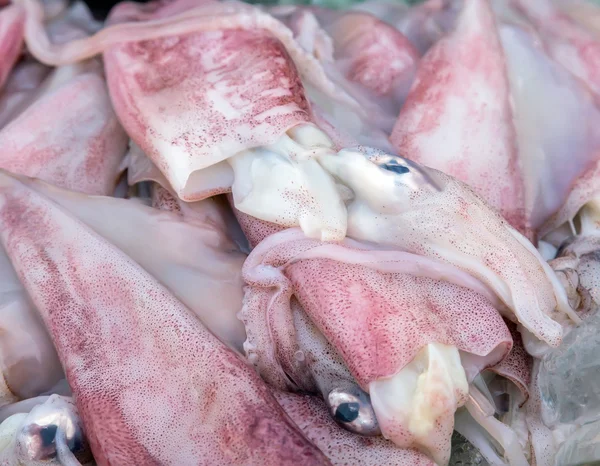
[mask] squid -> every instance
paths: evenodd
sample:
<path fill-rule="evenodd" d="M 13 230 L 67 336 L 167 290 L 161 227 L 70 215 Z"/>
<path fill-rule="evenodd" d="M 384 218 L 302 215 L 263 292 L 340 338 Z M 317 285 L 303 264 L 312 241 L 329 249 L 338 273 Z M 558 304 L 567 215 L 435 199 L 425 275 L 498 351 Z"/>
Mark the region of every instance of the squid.
<path fill-rule="evenodd" d="M 161 211 L 132 200 L 112 198 L 104 196 L 91 196 L 66 190 L 38 181 L 29 181 L 25 179 L 21 182 L 27 184 L 53 202 L 127 255 L 165 286 L 181 301 L 225 344 L 241 352 L 246 336 L 243 325 L 236 316 L 242 306 L 243 294 L 242 267 L 246 255 L 239 251 L 230 233 L 230 224 L 222 206 L 213 198 L 193 204 L 193 213 L 181 216 L 163 204 L 156 205 Z M 114 219 L 107 223 L 106 218 Z M 145 233 L 140 237 L 140 230 Z"/>
<path fill-rule="evenodd" d="M 356 4 L 352 9 L 369 13 L 394 27 L 408 38 L 421 54 L 425 54 L 430 47 L 446 34 L 447 30 L 455 19 L 455 9 L 452 1 L 446 0 L 426 0 L 410 7 L 401 3 L 391 3 L 374 0 L 370 0 L 363 3 Z"/>
<path fill-rule="evenodd" d="M 45 89 L 54 85 L 55 77 L 45 80 L 51 72 L 50 68 L 33 59 L 29 58 L 20 61 L 9 74 L 3 90 L 0 94 L 0 129 L 19 115 L 42 95 Z M 57 1 L 44 3 L 45 11 L 44 17 L 48 26 L 48 32 L 52 39 L 59 42 L 64 42 L 77 37 L 81 37 L 96 30 L 98 25 L 93 19 L 90 12 L 83 3 L 77 2 L 70 8 L 66 8 L 63 2 Z"/>
<path fill-rule="evenodd" d="M 399 110 L 413 81 L 420 55 L 408 39 L 399 31 L 371 15 L 360 12 L 335 12 L 319 8 L 294 6 L 270 8 L 269 12 L 284 22 L 293 32 L 297 42 L 320 61 L 326 73 L 339 87 L 348 91 L 365 110 L 371 123 L 362 122 L 363 129 L 353 128 L 350 120 L 357 117 L 347 115 L 348 109 L 331 105 L 320 96 L 316 96 L 310 88 L 306 89 L 316 117 L 322 116 L 339 131 L 344 129 L 349 140 L 353 135 L 361 144 L 370 145 L 389 150 L 391 146 L 373 134 L 389 135 Z"/>
<path fill-rule="evenodd" d="M 469 65 L 491 111 L 475 123 L 480 148 L 488 135 L 499 136 L 496 153 L 486 152 L 477 167 L 485 169 L 491 160 L 502 178 L 490 196 L 483 186 L 442 173 L 408 153 L 357 146 L 370 113 L 353 87 L 338 86 L 354 78 L 342 64 L 360 49 L 343 34 L 358 16 L 329 19 L 319 12 L 278 19 L 257 8 L 233 2 L 193 4 L 187 1 L 141 6 L 121 4 L 111 13 L 107 27 L 96 34 L 61 44 L 46 37 L 39 3 L 20 0 L 27 13 L 25 36 L 29 51 L 44 64 L 73 66 L 102 52 L 112 105 L 130 140 L 127 162 L 129 182 L 150 181 L 155 211 L 130 200 L 95 199 L 5 175 L 6 208 L 0 209 L 0 239 L 53 337 L 98 462 L 108 463 L 114 454 L 133 460 L 186 462 L 204 452 L 216 463 L 236 461 L 250 449 L 238 404 L 251 397 L 252 411 L 267 410 L 283 443 L 260 441 L 249 460 L 285 465 L 283 446 L 290 442 L 305 453 L 306 465 L 338 461 L 332 452 L 319 452 L 290 422 L 264 384 L 234 350 L 240 350 L 273 390 L 308 392 L 323 399 L 322 410 L 349 433 L 376 438 L 379 446 L 395 444 L 396 454 L 417 460 L 425 455 L 442 465 L 448 462 L 456 411 L 465 436 L 481 445 L 500 444 L 510 465 L 526 462 L 521 405 L 527 400 L 529 360 L 523 355 L 514 326 L 541 346 L 559 346 L 564 326 L 580 321 L 560 280 L 532 243 L 537 230 L 526 209 L 527 187 L 514 168 L 522 162 L 523 138 L 546 143 L 545 134 L 527 133 L 512 120 L 535 121 L 517 99 L 516 112 L 508 102 L 518 96 L 504 56 L 509 46 L 540 57 L 536 74 L 556 65 L 524 37 L 499 36 L 495 12 L 483 0 L 466 1 L 453 33 L 428 49 L 396 126 L 405 132 L 404 115 L 418 107 L 420 77 L 440 54 L 444 62 L 456 50 L 483 49 Z M 245 286 L 239 322 L 232 318 L 241 296 L 235 293 L 221 314 L 214 303 L 204 302 L 163 265 L 172 261 L 178 273 L 182 245 L 166 247 L 157 260 L 142 253 L 127 217 L 149 227 L 148 242 L 179 236 L 188 245 L 211 203 L 206 199 L 226 193 L 252 250 L 246 261 L 229 237 L 207 255 L 226 259 L 224 275 L 232 277 L 231 290 Z M 47 310 L 52 297 L 36 276 L 45 265 L 36 261 L 50 253 L 65 277 L 46 271 L 48 280 L 83 306 L 58 313 L 80 332 L 76 335 Z M 579 98 L 577 105 L 594 117 L 593 96 L 568 71 L 556 67 L 555 88 L 564 84 Z M 163 403 L 181 415 L 168 446 L 152 444 Z M 50 245 L 56 232 L 75 231 L 85 239 L 70 246 L 79 270 L 70 270 L 64 244 Z M 202 416 L 191 388 L 220 402 L 201 426 L 191 423 Z M 232 368 L 222 381 L 230 405 L 209 386 L 224 360 Z M 124 229 L 113 233 L 94 213 L 116 211 Z M 507 425 L 495 419 L 494 398 L 508 393 Z M 593 132 L 582 131 L 574 141 L 587 149 L 581 157 L 587 162 L 594 147 Z M 127 433 L 118 446 L 104 426 L 107 414 Z M 107 350 L 126 328 L 134 334 L 114 354 Z M 99 333 L 100 340 L 86 348 L 77 339 L 87 331 Z M 503 394 L 489 374 L 497 373 L 514 384 Z M 111 267 L 96 268 L 96 249 L 112 260 Z M 223 436 L 235 445 L 225 449 L 218 426 L 241 430 Z M 209 436 L 209 442 L 184 441 L 187 432 Z M 31 243 L 31 258 L 16 246 L 17 239 Z M 150 369 L 132 379 L 127 364 Z M 176 363 L 166 377 L 152 377 L 152 372 Z M 105 389 L 114 396 L 100 407 L 97 395 Z M 456 152 L 463 147 L 466 131 L 457 133 Z M 90 299 L 105 312 L 89 315 Z M 204 348 L 191 348 L 182 331 Z M 15 221 L 18 209 L 27 209 L 26 219 Z M 80 327 L 83 318 L 94 321 L 89 330 Z M 156 427 L 144 424 L 144 415 L 156 420 Z M 348 120 L 356 121 L 356 131 L 348 133 Z M 167 339 L 169 351 L 155 350 Z M 328 59 L 328 35 L 334 48 Z"/>
<path fill-rule="evenodd" d="M 560 208 L 576 180 L 593 162 L 600 145 L 600 116 L 594 95 L 564 67 L 552 60 L 540 46 L 528 23 L 518 22 L 513 17 L 519 13 L 497 3 L 494 10 L 486 0 L 465 1 L 453 30 L 443 39 L 436 43 L 423 59 L 415 84 L 399 116 L 391 138 L 399 153 L 408 158 L 443 171 L 467 183 L 520 232 L 537 242 L 539 228 Z M 568 118 L 549 110 L 550 101 L 572 116 Z"/>
<path fill-rule="evenodd" d="M 96 463 L 100 465 L 117 464 L 222 464 L 325 465 L 330 463 L 316 447 L 308 441 L 284 413 L 257 374 L 237 355 L 215 338 L 183 304 L 133 260 L 42 194 L 4 172 L 2 178 L 0 216 L 2 243 L 21 280 L 39 311 L 52 337 L 63 366 Z M 67 235 L 75 239 L 68 243 L 61 240 Z"/>
<path fill-rule="evenodd" d="M 377 423 L 383 435 L 402 447 L 417 447 L 431 455 L 438 464 L 445 464 L 449 457 L 454 411 L 466 401 L 469 380 L 486 367 L 498 363 L 512 347 L 512 340 L 498 313 L 485 297 L 459 284 L 477 287 L 466 273 L 446 284 L 441 279 L 451 274 L 419 256 L 387 250 L 374 250 L 346 239 L 345 245 L 325 244 L 305 238 L 300 231 L 286 230 L 268 237 L 253 250 L 244 266 L 244 277 L 249 286 L 241 316 L 246 325 L 248 336 L 245 346 L 249 358 L 272 385 L 307 390 L 312 382 L 328 402 L 334 415 L 339 408 L 332 405 L 339 390 L 361 398 L 361 392 L 368 393 Z M 310 334 L 298 320 L 298 304 L 335 350 L 318 350 L 315 337 L 303 342 Z M 335 372 L 331 357 L 337 350 L 342 360 L 336 366 L 347 367 L 351 377 L 341 374 L 333 380 L 327 380 L 327 375 Z M 371 416 L 367 399 L 362 394 L 365 413 L 359 412 L 359 420 Z M 359 423 L 355 428 L 364 433 L 372 432 L 368 428 Z M 321 364 L 331 368 L 318 370 L 312 366 Z M 465 327 L 466 322 L 473 322 L 473 326 Z"/>
<path fill-rule="evenodd" d="M 127 139 L 112 110 L 107 90 L 97 65 L 90 63 L 56 69 L 49 75 L 35 95 L 27 97 L 31 102 L 0 131 L 0 167 L 19 173 L 38 177 L 62 187 L 84 192 L 109 195 L 114 191 L 120 163 L 125 152 Z M 2 373 L 0 405 L 36 396 L 52 390 L 64 375 L 52 343 L 34 305 L 19 280 L 7 256 L 0 251 L 0 273 L 2 277 L 2 337 L 0 341 L 2 356 L 0 363 Z M 60 119 L 55 118 L 57 109 L 65 113 Z"/>
<path fill-rule="evenodd" d="M 0 130 L 9 122 L 21 113 L 35 97 L 37 91 L 50 72 L 50 68 L 34 60 L 28 60 L 21 63 L 17 64 L 9 76 L 3 89 L 0 94 Z"/>

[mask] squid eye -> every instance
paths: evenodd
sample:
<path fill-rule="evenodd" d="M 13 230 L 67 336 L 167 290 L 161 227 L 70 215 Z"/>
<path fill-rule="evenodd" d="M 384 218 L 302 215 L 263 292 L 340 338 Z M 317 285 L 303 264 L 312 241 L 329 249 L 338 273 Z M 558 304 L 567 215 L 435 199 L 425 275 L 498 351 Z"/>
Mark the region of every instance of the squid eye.
<path fill-rule="evenodd" d="M 366 436 L 375 436 L 381 434 L 379 426 L 373 409 L 368 394 L 355 386 L 342 389 L 340 388 L 332 390 L 327 396 L 326 401 L 331 415 L 338 424 L 344 428 L 354 433 Z"/>
<path fill-rule="evenodd" d="M 360 413 L 360 404 L 355 402 L 350 402 L 348 403 L 343 403 L 337 407 L 335 414 L 335 419 L 341 422 L 350 423 L 356 420 Z"/>
<path fill-rule="evenodd" d="M 388 163 L 386 164 L 381 165 L 381 168 L 393 172 L 397 174 L 404 174 L 410 172 L 409 168 L 405 166 L 397 164 Z"/>
<path fill-rule="evenodd" d="M 75 413 L 63 408 L 41 405 L 41 409 L 37 411 L 33 410 L 18 433 L 16 438 L 17 456 L 20 460 L 19 464 L 28 465 L 57 460 L 61 463 L 68 458 L 91 459 L 91 454 L 82 430 L 80 421 Z M 70 464 L 80 464 L 71 462 Z"/>

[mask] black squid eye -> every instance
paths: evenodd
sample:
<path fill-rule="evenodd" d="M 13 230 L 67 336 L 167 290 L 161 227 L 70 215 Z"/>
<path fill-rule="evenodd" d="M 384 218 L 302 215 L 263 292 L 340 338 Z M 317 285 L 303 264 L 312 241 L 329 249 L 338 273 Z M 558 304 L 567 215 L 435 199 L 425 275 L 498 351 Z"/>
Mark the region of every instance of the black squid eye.
<path fill-rule="evenodd" d="M 381 168 L 393 172 L 397 174 L 404 174 L 409 172 L 410 170 L 409 168 L 403 165 L 398 164 L 394 163 L 389 163 L 381 165 Z"/>
<path fill-rule="evenodd" d="M 325 398 L 331 416 L 340 426 L 349 431 L 360 435 L 369 436 L 373 436 L 382 435 L 368 394 L 355 384 L 345 384 L 346 386 L 341 387 L 331 390 Z"/>
<path fill-rule="evenodd" d="M 49 425 L 41 428 L 39 433 L 42 443 L 43 447 L 50 447 L 54 442 L 57 430 L 57 425 Z"/>
<path fill-rule="evenodd" d="M 343 403 L 337 407 L 335 414 L 335 418 L 341 422 L 353 422 L 358 418 L 360 410 L 360 405 L 356 402 L 346 402 L 348 403 Z"/>

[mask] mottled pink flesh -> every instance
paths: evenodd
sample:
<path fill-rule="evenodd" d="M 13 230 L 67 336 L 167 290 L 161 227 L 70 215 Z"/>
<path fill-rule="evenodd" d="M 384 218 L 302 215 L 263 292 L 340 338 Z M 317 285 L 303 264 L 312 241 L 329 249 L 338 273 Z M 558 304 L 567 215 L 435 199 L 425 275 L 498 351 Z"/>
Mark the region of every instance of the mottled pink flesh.
<path fill-rule="evenodd" d="M 244 234 L 251 248 L 253 248 L 270 235 L 286 229 L 285 227 L 271 222 L 265 221 L 249 215 L 235 208 L 232 197 L 229 193 L 227 197 L 230 204 Z"/>
<path fill-rule="evenodd" d="M 245 149 L 272 143 L 290 127 L 309 120 L 308 105 L 303 95 L 299 77 L 282 44 L 268 33 L 261 31 L 230 30 L 219 32 L 204 32 L 111 47 L 104 55 L 109 86 L 115 109 L 129 134 L 165 175 L 179 196 L 188 201 L 207 196 L 200 187 L 195 187 L 192 178 L 194 172 L 211 166 Z"/>
<path fill-rule="evenodd" d="M 370 15 L 359 13 L 345 13 L 331 23 L 327 25 L 326 29 L 334 40 L 334 55 L 337 65 L 349 80 L 365 87 L 378 97 L 386 96 L 394 102 L 398 109 L 402 103 L 412 83 L 420 56 L 418 51 L 402 33 L 380 20 Z M 385 104 L 383 100 L 377 103 Z"/>
<path fill-rule="evenodd" d="M 401 155 L 451 175 L 468 184 L 518 230 L 527 234 L 528 227 L 524 213 L 523 184 L 517 160 L 516 137 L 512 119 L 509 97 L 509 86 L 502 47 L 499 40 L 493 13 L 486 0 L 466 0 L 454 31 L 434 45 L 422 59 L 415 82 L 395 125 L 391 140 Z"/>
<path fill-rule="evenodd" d="M 61 187 L 91 194 L 111 195 L 116 185 L 120 164 L 126 150 L 127 138 L 112 109 L 106 86 L 101 76 L 93 72 L 83 73 L 75 76 L 56 89 L 46 93 L 0 131 L 0 167 L 15 173 L 40 178 Z"/>
<path fill-rule="evenodd" d="M 164 210 L 181 209 L 176 212 L 161 212 L 135 201 L 102 196 L 90 196 L 60 189 L 37 180 L 22 179 L 23 183 L 58 205 L 90 228 L 141 266 L 193 312 L 209 330 L 229 346 L 240 351 L 246 336 L 243 325 L 236 316 L 242 306 L 244 284 L 241 277 L 242 266 L 246 256 L 238 250 L 234 241 L 233 216 L 225 204 L 214 198 L 194 203 L 189 206 L 181 205 L 171 196 L 171 204 L 163 203 L 160 207 Z"/>
<path fill-rule="evenodd" d="M 481 296 L 469 290 L 445 282 L 402 274 L 381 273 L 358 265 L 343 264 L 329 260 L 314 259 L 298 262 L 287 267 L 286 274 L 292 283 L 295 295 L 311 319 L 340 353 L 356 380 L 365 388 L 376 379 L 394 375 L 413 359 L 421 348 L 432 342 L 455 346 L 461 351 L 481 357 L 476 368 L 471 368 L 472 375 L 501 360 L 512 345 L 512 339 L 497 310 Z"/>
<path fill-rule="evenodd" d="M 1 90 L 12 69 L 21 54 L 23 43 L 25 16 L 25 11 L 17 4 L 5 7 L 0 10 L 0 88 Z"/>
<path fill-rule="evenodd" d="M 310 121 L 309 109 L 298 73 L 282 43 L 270 33 L 264 30 L 245 31 L 241 23 L 239 29 L 195 33 L 111 47 L 104 55 L 109 85 L 117 113 L 134 141 L 147 154 L 166 177 L 177 195 L 184 200 L 195 200 L 225 191 L 229 186 L 217 186 L 207 191 L 205 181 L 198 179 L 198 171 L 207 169 L 243 150 L 273 143 L 288 129 L 300 123 Z"/>
<path fill-rule="evenodd" d="M 6 174 L 1 175 L 0 218 L 2 242 L 28 292 L 40 311 L 55 343 L 80 413 L 98 465 L 181 464 L 315 465 L 329 463 L 319 450 L 307 441 L 283 413 L 265 385 L 251 369 L 207 331 L 179 301 L 134 262 L 48 200 Z M 66 237 L 74 238 L 69 242 L 62 241 Z"/>
<path fill-rule="evenodd" d="M 382 1 L 371 1 L 355 5 L 353 9 L 366 12 L 375 16 L 381 20 L 389 23 L 406 36 L 421 54 L 426 53 L 428 49 L 445 34 L 445 19 L 450 2 L 446 0 L 426 0 L 410 7 L 404 4 Z"/>
<path fill-rule="evenodd" d="M 311 396 L 305 396 L 274 390 L 273 392 L 279 403 L 305 435 L 310 440 L 327 456 L 334 466 L 358 465 L 363 466 L 436 466 L 425 454 L 415 450 L 399 448 L 389 441 L 379 437 L 365 437 L 350 432 L 338 426 L 331 417 L 325 404 L 321 399 Z"/>
<path fill-rule="evenodd" d="M 17 173 L 38 177 L 64 188 L 95 194 L 112 194 L 117 176 L 118 166 L 126 148 L 126 137 L 119 125 L 110 104 L 107 90 L 102 78 L 94 72 L 93 66 L 65 67 L 52 73 L 40 87 L 35 87 L 48 72 L 47 68 L 32 62 L 24 62 L 15 70 L 14 85 L 10 81 L 6 89 L 16 101 L 5 101 L 16 117 L 0 131 L 0 144 L 3 149 L 0 155 L 0 166 Z M 3 373 L 12 391 L 21 398 L 32 397 L 49 390 L 64 376 L 54 348 L 35 307 L 18 281 L 12 266 L 2 250 L 2 280 L 7 288 L 9 283 L 15 283 L 15 293 L 10 290 L 2 294 L 2 314 L 3 322 L 2 355 Z"/>
<path fill-rule="evenodd" d="M 368 121 L 365 125 L 364 133 L 370 133 L 364 143 L 381 145 L 375 133 L 380 132 L 387 138 L 415 76 L 420 55 L 408 39 L 398 30 L 370 14 L 349 11 L 342 12 L 309 6 L 280 6 L 268 10 L 284 22 L 293 32 L 296 40 L 305 49 L 320 60 L 329 76 L 340 88 L 344 88 L 361 106 Z M 333 120 L 339 119 L 342 112 L 330 111 Z M 329 108 L 328 104 L 316 99 L 312 106 L 318 107 L 320 103 Z M 388 149 L 389 143 L 379 148 Z"/>
<path fill-rule="evenodd" d="M 244 266 L 244 278 L 247 284 L 244 308 L 240 314 L 248 334 L 247 353 L 262 375 L 274 385 L 284 390 L 289 384 L 286 374 L 294 374 L 299 347 L 310 347 L 310 343 L 298 344 L 291 307 L 292 297 L 296 298 L 309 318 L 341 357 L 357 383 L 368 392 L 370 382 L 395 375 L 429 343 L 438 343 L 455 346 L 465 354 L 464 361 L 467 377 L 471 379 L 482 370 L 499 362 L 512 347 L 512 338 L 497 310 L 485 297 L 471 290 L 439 279 L 461 281 L 449 271 L 430 267 L 417 256 L 369 249 L 357 250 L 353 241 L 346 240 L 346 245 L 326 244 L 294 236 L 293 229 L 269 236 L 251 253 Z M 385 430 L 400 447 L 415 447 L 418 442 L 405 425 L 386 420 Z M 452 430 L 451 416 L 438 421 L 443 444 L 447 446 Z"/>

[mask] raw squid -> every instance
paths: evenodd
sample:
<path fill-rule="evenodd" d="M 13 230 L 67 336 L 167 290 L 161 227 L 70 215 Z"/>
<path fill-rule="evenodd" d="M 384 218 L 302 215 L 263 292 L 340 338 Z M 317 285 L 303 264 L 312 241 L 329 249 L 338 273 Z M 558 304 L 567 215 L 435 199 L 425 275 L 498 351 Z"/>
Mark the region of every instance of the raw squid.
<path fill-rule="evenodd" d="M 72 394 L 97 464 L 347 464 L 448 465 L 452 433 L 455 428 L 492 464 L 518 466 L 534 461 L 544 465 L 546 433 L 540 425 L 531 358 L 561 344 L 563 331 L 578 322 L 586 303 L 593 301 L 597 220 L 594 183 L 600 146 L 600 119 L 592 64 L 582 59 L 580 44 L 594 46 L 593 33 L 568 19 L 545 15 L 545 3 L 430 0 L 416 7 L 367 4 L 342 13 L 315 7 L 257 7 L 235 2 L 181 0 L 146 4 L 120 3 L 101 27 L 83 5 L 42 5 L 35 0 L 15 0 L 21 19 L 28 54 L 9 76 L 0 105 L 0 167 L 21 175 L 0 171 L 0 240 L 6 251 L 1 269 L 12 306 L 5 306 L 9 339 L 0 340 L 5 365 L 13 356 L 18 364 L 3 367 L 0 414 L 6 433 L 5 451 L 13 463 L 20 453 L 16 432 L 29 409 L 44 406 L 50 393 Z M 559 246 L 565 238 L 565 224 L 579 234 L 549 266 L 535 246 Z M 32 364 L 23 362 L 53 344 L 57 350 L 47 352 L 48 370 L 31 385 Z M 57 435 L 54 463 L 71 452 Z M 552 35 L 543 32 L 554 23 L 561 25 Z M 28 353 L 24 347 L 29 338 L 37 343 Z M 45 66 L 58 66 L 44 80 Z M 18 83 L 21 72 L 34 84 Z"/>
<path fill-rule="evenodd" d="M 348 205 L 348 237 L 394 247 L 444 262 L 467 272 L 490 288 L 510 311 L 507 315 L 510 319 L 516 319 L 539 339 L 553 346 L 560 344 L 562 331 L 559 321 L 564 321 L 566 316 L 579 321 L 569 305 L 565 291 L 548 265 L 530 243 L 493 211 L 464 184 L 437 171 L 416 166 L 401 158 L 362 149 L 348 149 L 321 160 L 331 173 L 353 191 L 355 197 Z"/>
<path fill-rule="evenodd" d="M 436 168 L 467 183 L 516 228 L 523 232 L 527 230 L 523 201 L 523 182 L 518 167 L 517 155 L 509 101 L 509 85 L 505 70 L 501 45 L 496 32 L 493 13 L 485 0 L 467 0 L 453 33 L 438 41 L 422 60 L 415 84 L 397 121 L 391 139 L 400 154 L 422 164 Z"/>
<path fill-rule="evenodd" d="M 37 92 L 39 87 L 51 71 L 48 67 L 38 62 L 33 60 L 20 63 L 13 69 L 8 78 L 5 86 L 0 95 L 0 130 L 10 121 L 20 114 L 28 105 Z"/>
<path fill-rule="evenodd" d="M 406 37 L 394 28 L 370 15 L 358 12 L 336 13 L 319 8 L 294 6 L 290 7 L 277 7 L 270 9 L 270 13 L 281 19 L 293 31 L 296 41 L 308 52 L 318 59 L 329 77 L 337 86 L 347 91 L 360 105 L 364 112 L 353 112 L 343 103 L 327 97 L 309 85 L 304 86 L 318 122 L 322 119 L 334 127 L 336 132 L 343 132 L 348 139 L 353 138 L 359 143 L 374 146 L 384 150 L 392 150 L 387 138 L 414 77 L 419 57 L 418 52 Z"/>
<path fill-rule="evenodd" d="M 245 255 L 241 253 L 229 235 L 226 219 L 216 200 L 210 199 L 194 204 L 193 216 L 187 215 L 183 218 L 171 212 L 160 212 L 132 200 L 117 199 L 100 196 L 89 196 L 60 189 L 44 183 L 22 180 L 43 194 L 126 254 L 160 282 L 197 315 L 210 330 L 225 343 L 240 351 L 246 337 L 243 326 L 236 316 L 242 306 L 243 286 L 241 271 Z"/>
<path fill-rule="evenodd" d="M 454 19 L 453 2 L 446 0 L 425 0 L 412 7 L 408 7 L 401 3 L 393 3 L 372 0 L 355 5 L 352 9 L 367 12 L 395 27 L 409 39 L 422 55 L 436 42 L 443 36 Z"/>
<path fill-rule="evenodd" d="M 308 384 L 303 378 L 315 359 L 306 354 L 298 361 L 297 354 L 304 344 L 296 334 L 299 325 L 294 324 L 293 299 L 297 299 L 306 313 L 339 354 L 360 387 L 370 394 L 377 420 L 384 435 L 401 447 L 417 447 L 429 452 L 438 463 L 445 464 L 448 459 L 454 412 L 466 399 L 468 381 L 484 368 L 500 361 L 509 350 L 512 340 L 497 311 L 486 299 L 484 289 L 468 275 L 441 269 L 437 264 L 415 255 L 374 249 L 351 242 L 343 246 L 308 240 L 298 231 L 289 230 L 270 236 L 254 249 L 244 267 L 244 278 L 249 285 L 241 317 L 246 324 L 248 339 L 245 345 L 248 356 L 267 380 L 283 389 L 289 388 L 288 376 L 293 380 L 292 387 L 305 388 Z M 472 287 L 482 292 L 483 296 L 464 287 Z M 441 282 L 443 276 L 452 283 Z M 475 325 L 465 327 L 469 321 Z"/>
<path fill-rule="evenodd" d="M 600 41 L 593 35 L 567 15 L 563 13 L 549 0 L 511 0 L 525 14 L 541 33 L 542 39 L 553 58 L 585 83 L 600 99 Z"/>
<path fill-rule="evenodd" d="M 36 101 L 0 131 L 0 145 L 3 149 L 0 158 L 0 167 L 22 174 L 39 177 L 51 181 L 59 186 L 92 194 L 112 194 L 116 183 L 122 158 L 125 154 L 127 139 L 112 109 L 106 86 L 95 63 L 57 68 L 48 79 L 43 92 Z M 55 112 L 60 112 L 62 116 L 57 121 Z"/>
<path fill-rule="evenodd" d="M 36 94 L 25 98 L 30 100 L 25 109 L 0 131 L 0 166 L 19 173 L 36 176 L 63 187 L 84 192 L 109 195 L 114 191 L 119 166 L 125 150 L 126 138 L 111 107 L 106 87 L 96 66 L 89 64 L 58 68 L 47 78 L 42 87 Z M 56 353 L 35 309 L 17 277 L 3 250 L 0 255 L 2 280 L 4 284 L 2 295 L 2 372 L 3 376 L 2 403 L 38 395 L 52 389 L 63 376 Z M 56 120 L 56 110 L 65 114 Z"/>
<path fill-rule="evenodd" d="M 158 11 L 164 18 L 145 23 L 117 24 L 101 32 L 114 44 L 127 40 L 154 38 L 158 41 L 127 43 L 109 48 L 105 54 L 109 86 L 116 110 L 126 129 L 138 146 L 147 154 L 166 177 L 177 195 L 189 201 L 216 194 L 231 171 L 239 173 L 232 187 L 237 208 L 251 215 L 275 218 L 289 226 L 302 225 L 312 235 L 325 239 L 341 239 L 345 232 L 343 201 L 331 178 L 314 160 L 315 152 L 328 149 L 333 144 L 329 137 L 310 123 L 312 118 L 296 67 L 302 76 L 310 76 L 309 85 L 334 98 L 358 105 L 342 91 L 337 91 L 316 60 L 295 44 L 289 30 L 269 16 L 241 4 L 226 9 L 222 3 L 210 3 L 173 16 L 167 11 Z M 107 47 L 96 39 L 73 41 L 59 50 L 49 49 L 39 37 L 29 34 L 29 46 L 35 55 L 47 62 L 73 61 Z M 172 66 L 165 66 L 159 61 L 148 62 L 148 56 L 143 50 L 151 51 L 153 44 L 168 49 L 183 40 L 178 46 L 178 53 L 169 55 L 169 60 L 179 60 L 180 78 L 165 87 L 160 73 L 171 75 Z M 261 172 L 273 165 L 288 172 L 277 187 L 265 186 L 276 191 L 259 192 Z M 199 53 L 199 46 L 208 47 L 213 55 L 209 63 L 185 58 L 186 52 Z M 150 87 L 140 87 L 136 78 L 136 66 L 144 70 L 144 80 L 149 80 Z M 181 99 L 176 115 L 161 114 L 161 108 L 172 108 L 173 99 Z M 280 203 L 266 210 L 259 202 L 266 197 L 281 199 Z M 218 13 L 229 20 L 214 25 L 205 20 Z M 178 32 L 182 27 L 184 32 L 201 31 L 186 36 L 157 39 Z M 225 74 L 212 62 L 229 59 Z M 203 101 L 192 104 L 186 96 L 192 91 Z M 281 71 L 259 71 L 272 64 L 274 59 Z M 239 99 L 233 107 L 222 107 L 234 94 Z M 259 22 L 264 29 L 248 30 L 249 22 Z M 242 61 L 258 72 L 249 73 L 241 67 Z M 39 24 L 28 20 L 29 29 L 39 28 Z M 124 10 L 123 19 L 130 19 L 131 10 Z M 136 34 L 124 35 L 125 30 L 138 30 Z M 241 38 L 249 51 L 239 47 Z M 152 88 L 151 79 L 156 80 L 158 87 Z M 241 62 L 232 65 L 233 56 Z M 231 29 L 238 24 L 245 29 Z M 152 29 L 154 23 L 161 27 Z"/>
<path fill-rule="evenodd" d="M 306 465 L 328 464 L 326 458 L 304 437 L 284 414 L 262 381 L 243 361 L 208 332 L 183 304 L 132 260 L 49 200 L 8 175 L 2 174 L 0 217 L 2 242 L 21 279 L 44 319 L 63 364 L 97 464 L 196 464 L 233 464 L 237 463 L 269 465 L 299 464 Z M 69 244 L 61 240 L 66 236 L 74 238 Z"/>
<path fill-rule="evenodd" d="M 424 58 L 414 87 L 399 117 L 391 139 L 402 155 L 455 176 L 468 184 L 503 215 L 513 226 L 535 241 L 538 230 L 562 205 L 575 181 L 594 161 L 600 146 L 600 114 L 593 94 L 566 69 L 552 60 L 541 47 L 529 24 L 506 5 L 494 2 L 494 12 L 487 1 L 467 1 L 453 31 L 433 47 Z M 557 105 L 564 111 L 559 114 L 552 110 Z"/>

